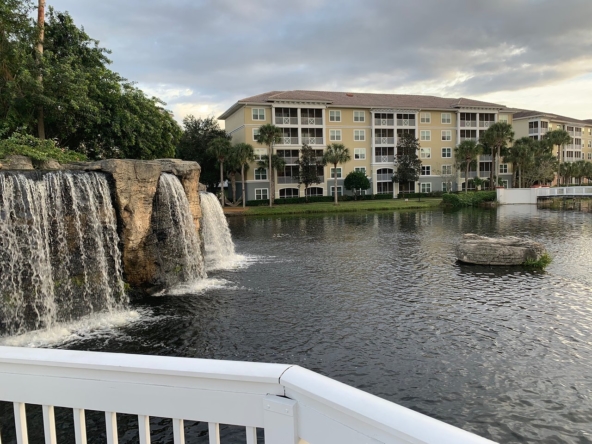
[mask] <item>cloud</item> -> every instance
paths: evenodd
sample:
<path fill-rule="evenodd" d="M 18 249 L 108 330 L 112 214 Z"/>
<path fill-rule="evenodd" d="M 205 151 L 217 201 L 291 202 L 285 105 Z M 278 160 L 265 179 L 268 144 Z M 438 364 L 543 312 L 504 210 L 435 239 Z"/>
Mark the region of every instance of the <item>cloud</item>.
<path fill-rule="evenodd" d="M 555 85 L 566 85 L 592 68 L 592 33 L 589 26 L 592 4 L 589 0 L 566 0 L 560 3 L 550 0 L 449 0 L 395 1 L 391 0 L 341 1 L 299 0 L 286 1 L 268 0 L 235 1 L 231 0 L 178 0 L 174 2 L 137 0 L 92 2 L 76 0 L 48 0 L 57 10 L 69 10 L 78 25 L 83 25 L 90 35 L 112 50 L 113 69 L 151 91 L 160 91 L 164 100 L 181 113 L 191 109 L 223 110 L 240 98 L 275 89 L 320 89 L 386 92 L 426 93 L 453 96 L 478 97 L 502 92 L 500 103 L 506 103 L 519 91 Z M 582 104 L 574 102 L 573 116 L 587 113 Z M 176 97 L 175 91 L 191 92 Z"/>

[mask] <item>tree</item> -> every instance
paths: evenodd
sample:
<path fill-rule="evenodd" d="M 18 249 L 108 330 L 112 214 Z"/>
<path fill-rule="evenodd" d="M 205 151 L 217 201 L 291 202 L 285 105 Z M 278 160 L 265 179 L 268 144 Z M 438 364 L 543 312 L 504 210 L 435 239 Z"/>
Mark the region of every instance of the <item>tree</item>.
<path fill-rule="evenodd" d="M 231 147 L 230 140 L 225 137 L 220 137 L 213 140 L 210 144 L 208 149 L 211 155 L 217 159 L 219 165 L 220 171 L 220 199 L 222 207 L 224 207 L 224 176 L 223 174 L 224 162 L 230 154 Z"/>
<path fill-rule="evenodd" d="M 409 184 L 418 181 L 420 176 L 422 163 L 418 156 L 419 145 L 419 139 L 415 138 L 412 134 L 406 133 L 398 138 L 397 148 L 397 170 L 393 176 L 393 182 L 397 182 L 401 188 L 401 184 Z"/>
<path fill-rule="evenodd" d="M 305 143 L 300 150 L 300 156 L 298 161 L 299 171 L 298 181 L 299 185 L 304 185 L 305 189 L 305 200 L 308 204 L 308 196 L 307 189 L 313 184 L 320 184 L 321 180 L 319 176 L 319 169 L 325 165 L 322 158 L 320 159 L 316 154 L 315 150 Z"/>
<path fill-rule="evenodd" d="M 535 141 L 529 137 L 523 137 L 514 142 L 513 146 L 509 149 L 507 154 L 503 158 L 505 163 L 511 163 L 513 166 L 513 170 L 518 174 L 518 188 L 523 188 L 523 172 L 524 168 L 529 166 L 534 160 L 535 151 L 533 146 Z"/>
<path fill-rule="evenodd" d="M 274 177 L 274 172 L 273 149 L 275 144 L 280 142 L 283 133 L 282 129 L 272 124 L 265 124 L 259 128 L 259 132 L 255 139 L 260 144 L 267 145 L 269 150 L 268 156 L 270 191 L 269 207 L 272 207 L 275 194 Z"/>
<path fill-rule="evenodd" d="M 41 65 L 43 57 L 43 53 L 45 17 L 45 0 L 38 0 L 38 17 L 37 26 L 38 30 L 37 43 L 36 47 L 39 66 Z M 44 115 L 43 105 L 38 106 L 38 135 L 39 139 L 44 140 L 45 138 Z M 43 84 L 43 80 L 42 71 L 39 69 L 38 80 L 41 85 Z"/>
<path fill-rule="evenodd" d="M 465 172 L 465 192 L 468 192 L 468 174 L 471 167 L 476 165 L 476 160 L 482 151 L 482 147 L 473 140 L 465 140 L 455 147 L 454 152 L 455 156 L 455 160 L 460 170 Z"/>
<path fill-rule="evenodd" d="M 528 146 L 532 154 L 521 167 L 520 175 L 521 179 L 521 185 L 525 187 L 529 187 L 536 183 L 548 183 L 552 181 L 558 168 L 558 162 L 556 158 L 553 154 L 553 146 L 546 140 L 531 140 Z"/>
<path fill-rule="evenodd" d="M 271 156 L 271 160 L 268 156 L 257 162 L 259 168 L 265 168 L 269 171 L 280 170 L 284 169 L 286 163 L 284 159 L 280 157 L 276 154 Z M 271 194 L 270 199 L 271 201 Z"/>
<path fill-rule="evenodd" d="M 239 143 L 234 146 L 232 151 L 232 155 L 237 163 L 240 165 L 241 174 L 242 192 L 242 205 L 244 209 L 246 206 L 246 187 L 244 171 L 245 171 L 245 166 L 248 166 L 248 163 L 254 161 L 254 150 L 251 144 L 244 143 Z"/>
<path fill-rule="evenodd" d="M 200 181 L 206 184 L 210 188 L 215 188 L 219 179 L 216 172 L 216 166 L 217 160 L 208 149 L 213 140 L 222 137 L 230 140 L 230 136 L 222 129 L 219 126 L 218 122 L 213 117 L 201 118 L 195 118 L 192 114 L 183 119 L 183 124 L 184 130 L 177 147 L 176 153 L 177 157 L 186 160 L 197 161 L 201 167 L 201 172 Z"/>
<path fill-rule="evenodd" d="M 370 188 L 370 181 L 363 172 L 359 171 L 352 171 L 345 177 L 344 183 L 345 189 L 354 191 L 354 199 L 357 200 L 358 190 L 365 190 Z"/>
<path fill-rule="evenodd" d="M 495 189 L 494 178 L 494 169 L 496 175 L 499 174 L 499 159 L 503 154 L 509 143 L 513 142 L 514 132 L 511 125 L 505 122 L 496 122 L 489 127 L 485 132 L 480 141 L 482 145 L 491 151 L 492 157 L 491 188 Z"/>
<path fill-rule="evenodd" d="M 557 154 L 557 158 L 560 166 L 562 163 L 561 146 L 572 142 L 572 138 L 568 132 L 562 129 L 557 129 L 559 130 L 548 131 L 544 137 L 544 140 L 547 140 L 552 146 L 557 145 L 558 149 Z M 559 171 L 558 184 L 559 185 L 561 181 L 561 171 Z"/>
<path fill-rule="evenodd" d="M 333 143 L 327 147 L 327 150 L 324 154 L 323 159 L 326 164 L 332 164 L 334 168 L 334 204 L 338 206 L 338 199 L 337 176 L 337 166 L 339 163 L 343 164 L 351 160 L 351 156 L 347 147 L 340 143 Z"/>

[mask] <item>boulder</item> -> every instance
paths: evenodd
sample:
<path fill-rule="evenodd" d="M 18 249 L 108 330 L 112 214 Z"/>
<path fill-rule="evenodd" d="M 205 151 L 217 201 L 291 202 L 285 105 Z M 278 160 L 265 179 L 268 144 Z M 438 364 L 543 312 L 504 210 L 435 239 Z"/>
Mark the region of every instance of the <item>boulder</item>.
<path fill-rule="evenodd" d="M 49 160 L 42 161 L 37 163 L 36 165 L 37 169 L 42 170 L 58 170 L 62 169 L 62 168 L 61 164 L 54 159 L 47 159 Z"/>
<path fill-rule="evenodd" d="M 488 265 L 519 265 L 523 264 L 527 261 L 537 261 L 547 253 L 545 247 L 540 243 L 530 240 L 511 236 L 498 238 L 492 238 L 471 234 L 465 234 L 461 242 L 457 245 L 456 252 L 457 259 L 462 262 L 471 264 Z"/>
<path fill-rule="evenodd" d="M 34 168 L 32 161 L 29 157 L 20 155 L 11 155 L 3 159 L 3 164 L 2 168 L 8 170 L 33 170 Z"/>

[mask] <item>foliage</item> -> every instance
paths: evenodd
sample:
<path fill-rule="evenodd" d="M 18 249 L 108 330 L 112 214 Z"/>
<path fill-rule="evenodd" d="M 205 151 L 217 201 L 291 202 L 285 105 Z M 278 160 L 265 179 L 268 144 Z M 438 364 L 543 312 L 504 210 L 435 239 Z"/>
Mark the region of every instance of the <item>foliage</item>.
<path fill-rule="evenodd" d="M 239 143 L 234 145 L 231 151 L 229 162 L 233 172 L 237 165 L 241 172 L 242 194 L 242 204 L 244 209 L 246 203 L 246 195 L 245 178 L 244 173 L 246 168 L 248 168 L 250 162 L 255 161 L 254 150 L 251 144 L 244 143 Z M 235 179 L 235 174 L 231 174 L 231 178 L 233 194 L 233 199 L 235 199 L 236 190 Z"/>
<path fill-rule="evenodd" d="M 256 139 L 257 143 L 268 146 L 267 164 L 269 169 L 270 197 L 269 206 L 273 206 L 275 195 L 275 177 L 274 170 L 277 169 L 277 161 L 273 159 L 273 149 L 275 145 L 281 141 L 282 133 L 283 135 L 282 129 L 272 124 L 265 124 L 260 127 Z"/>
<path fill-rule="evenodd" d="M 319 170 L 322 170 L 324 163 L 323 159 L 319 159 L 316 154 L 314 149 L 305 143 L 300 150 L 300 156 L 298 161 L 299 169 L 298 183 L 305 186 L 305 199 L 308 203 L 308 198 L 307 191 L 311 184 L 321 184 L 321 179 L 319 176 Z"/>
<path fill-rule="evenodd" d="M 465 173 L 465 192 L 468 192 L 468 174 L 472 167 L 476 169 L 476 160 L 482 151 L 482 146 L 471 140 L 465 140 L 455 147 L 454 152 L 457 168 Z"/>
<path fill-rule="evenodd" d="M 403 199 L 408 198 L 406 199 L 421 198 L 442 198 L 442 197 L 445 193 L 441 191 L 432 191 L 434 192 L 426 193 L 419 193 L 415 192 L 411 193 L 400 193 L 398 194 L 398 198 Z"/>
<path fill-rule="evenodd" d="M 219 185 L 221 190 L 220 195 L 221 205 L 224 206 L 224 195 L 223 191 L 224 185 L 224 177 L 223 173 L 224 165 L 225 160 L 229 157 L 231 149 L 231 144 L 230 140 L 226 137 L 219 137 L 212 140 L 208 148 L 208 153 L 216 159 L 218 163 L 220 173 L 219 180 Z"/>
<path fill-rule="evenodd" d="M 397 166 L 397 170 L 393 176 L 392 181 L 401 184 L 418 181 L 421 171 L 421 165 L 422 163 L 418 156 L 419 145 L 419 139 L 415 138 L 412 134 L 407 133 L 398 138 L 397 149 L 398 162 Z"/>
<path fill-rule="evenodd" d="M 559 163 L 562 163 L 561 148 L 562 145 L 569 144 L 572 142 L 572 138 L 568 132 L 562 129 L 559 129 L 547 132 L 544 137 L 544 140 L 551 144 L 551 146 L 558 145 L 557 158 Z"/>
<path fill-rule="evenodd" d="M 218 122 L 213 117 L 201 118 L 196 119 L 192 114 L 183 119 L 183 126 L 184 130 L 180 140 L 177 146 L 177 157 L 186 160 L 195 161 L 199 163 L 201 167 L 200 181 L 205 184 L 210 188 L 215 188 L 219 181 L 219 177 L 216 169 L 217 159 L 207 150 L 214 139 L 222 137 L 230 139 L 230 137 L 224 130 L 220 128 Z"/>
<path fill-rule="evenodd" d="M 488 128 L 480 139 L 480 143 L 482 147 L 482 151 L 492 155 L 492 166 L 490 174 L 490 183 L 493 190 L 494 187 L 494 171 L 499 171 L 498 164 L 495 160 L 501 158 L 505 153 L 509 144 L 513 141 L 514 133 L 512 126 L 505 122 L 496 122 Z"/>
<path fill-rule="evenodd" d="M 442 201 L 445 206 L 456 207 L 476 206 L 483 202 L 491 202 L 495 201 L 497 196 L 495 191 L 474 191 L 476 192 L 454 193 L 447 193 L 442 195 Z"/>
<path fill-rule="evenodd" d="M 541 270 L 545 268 L 552 262 L 552 258 L 549 254 L 545 253 L 537 260 L 530 259 L 525 261 L 522 265 L 529 268 L 539 269 Z"/>
<path fill-rule="evenodd" d="M 344 181 L 344 185 L 345 189 L 350 190 L 354 190 L 354 200 L 358 198 L 359 190 L 365 190 L 370 188 L 370 181 L 363 172 L 359 171 L 351 171 L 346 177 Z"/>
<path fill-rule="evenodd" d="M 93 159 L 112 157 L 148 159 L 173 156 L 181 131 L 170 112 L 165 110 L 160 100 L 148 97 L 131 83 L 109 69 L 108 50 L 99 47 L 99 43 L 75 25 L 69 14 L 57 12 L 50 8 L 46 19 L 43 57 L 38 58 L 33 48 L 36 41 L 36 24 L 26 16 L 32 12 L 32 3 L 25 1 L 5 11 L 6 2 L 1 7 L 0 30 L 0 133 L 7 137 L 21 127 L 26 134 L 37 134 L 37 109 L 43 106 L 46 135 L 65 148 L 82 153 Z M 14 0 L 6 1 L 17 4 Z"/>
<path fill-rule="evenodd" d="M 326 151 L 325 151 L 323 159 L 325 163 L 330 164 L 334 166 L 334 204 L 338 205 L 337 178 L 337 164 L 343 164 L 351 160 L 351 156 L 348 148 L 344 145 L 340 143 L 333 143 L 328 146 Z"/>
<path fill-rule="evenodd" d="M 30 135 L 26 135 L 15 132 L 8 138 L 0 141 L 0 159 L 12 155 L 21 155 L 26 156 L 35 161 L 41 162 L 53 159 L 61 163 L 70 163 L 68 162 L 87 160 L 84 155 L 76 152 L 58 148 L 53 140 L 49 139 L 42 140 Z"/>
<path fill-rule="evenodd" d="M 518 177 L 518 187 L 529 187 L 538 182 L 539 184 L 549 182 L 553 180 L 554 174 L 557 169 L 557 162 L 552 153 L 552 145 L 546 140 L 540 141 L 534 140 L 528 137 L 524 137 L 517 140 L 504 156 L 504 162 L 512 163 L 515 171 Z"/>

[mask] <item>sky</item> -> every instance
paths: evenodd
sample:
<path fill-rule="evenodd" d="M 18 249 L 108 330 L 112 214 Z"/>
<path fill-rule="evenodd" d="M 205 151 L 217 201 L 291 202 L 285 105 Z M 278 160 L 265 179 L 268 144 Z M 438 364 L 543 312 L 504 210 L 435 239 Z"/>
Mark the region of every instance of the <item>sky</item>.
<path fill-rule="evenodd" d="M 581 119 L 592 119 L 592 0 L 580 0 L 236 0 L 47 0 L 47 5 L 70 13 L 77 25 L 111 51 L 112 69 L 133 82 L 149 95 L 161 98 L 179 121 L 189 114 L 199 117 L 218 116 L 240 99 L 268 91 L 294 89 L 434 95 L 445 97 L 465 97 L 498 103 L 511 107 L 539 110 Z"/>

